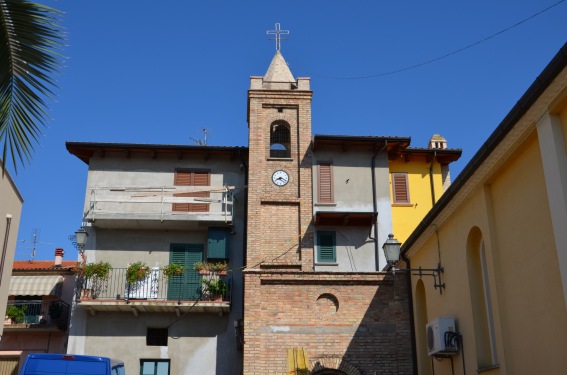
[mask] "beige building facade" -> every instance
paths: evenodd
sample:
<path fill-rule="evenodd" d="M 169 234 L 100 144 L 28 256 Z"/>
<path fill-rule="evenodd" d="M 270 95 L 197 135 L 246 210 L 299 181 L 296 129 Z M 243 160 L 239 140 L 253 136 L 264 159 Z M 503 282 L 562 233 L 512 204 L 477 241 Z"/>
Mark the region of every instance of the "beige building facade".
<path fill-rule="evenodd" d="M 419 374 L 509 374 L 520 375 L 564 373 L 567 366 L 567 233 L 567 65 L 567 46 L 564 46 L 481 148 L 443 196 L 402 246 L 402 253 L 409 259 L 411 268 L 436 268 L 439 263 L 444 270 L 442 276 L 443 289 L 433 288 L 433 278 L 411 275 L 411 287 Z M 436 360 L 430 355 L 440 348 Z M 459 350 L 451 354 L 455 343 Z"/>
<path fill-rule="evenodd" d="M 0 311 L 6 311 L 12 267 L 17 240 L 18 231 L 23 203 L 23 199 L 15 184 L 7 170 L 0 174 L 0 244 L 1 248 L 0 263 Z M 3 328 L 4 327 L 0 326 L 0 341 L 2 336 Z M 0 159 L 0 168 L 2 168 L 2 162 Z"/>

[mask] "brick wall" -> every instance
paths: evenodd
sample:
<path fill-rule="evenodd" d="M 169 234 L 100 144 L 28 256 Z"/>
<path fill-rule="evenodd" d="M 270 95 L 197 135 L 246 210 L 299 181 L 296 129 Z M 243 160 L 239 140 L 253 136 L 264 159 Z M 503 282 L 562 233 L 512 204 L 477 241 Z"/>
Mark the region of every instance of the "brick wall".
<path fill-rule="evenodd" d="M 287 374 L 287 348 L 301 347 L 307 350 L 312 370 L 327 368 L 341 369 L 348 374 L 413 374 L 411 339 L 406 281 L 404 274 L 366 273 L 281 272 L 245 271 L 247 300 L 245 306 L 244 332 L 245 336 L 244 359 L 244 374 Z"/>

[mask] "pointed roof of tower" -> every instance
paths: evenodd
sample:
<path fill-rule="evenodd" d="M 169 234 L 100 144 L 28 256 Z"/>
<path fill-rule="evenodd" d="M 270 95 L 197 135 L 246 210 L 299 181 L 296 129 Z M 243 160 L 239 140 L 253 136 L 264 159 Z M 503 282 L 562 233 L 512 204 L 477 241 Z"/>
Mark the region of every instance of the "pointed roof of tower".
<path fill-rule="evenodd" d="M 282 82 L 291 83 L 296 82 L 287 64 L 280 51 L 276 51 L 276 53 L 273 58 L 269 67 L 264 77 L 264 81 L 271 82 Z"/>

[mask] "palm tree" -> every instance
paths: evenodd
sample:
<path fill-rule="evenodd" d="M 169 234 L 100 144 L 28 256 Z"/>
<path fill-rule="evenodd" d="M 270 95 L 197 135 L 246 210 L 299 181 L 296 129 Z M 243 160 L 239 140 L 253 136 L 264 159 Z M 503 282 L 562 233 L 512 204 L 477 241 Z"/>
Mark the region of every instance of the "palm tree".
<path fill-rule="evenodd" d="M 34 146 L 42 135 L 42 129 L 49 117 L 46 99 L 54 100 L 52 88 L 56 87 L 54 78 L 60 71 L 64 58 L 60 53 L 64 45 L 64 33 L 60 25 L 61 11 L 39 4 L 21 0 L 0 0 L 0 146 L 2 150 L 1 159 L 5 161 L 8 153 L 11 157 L 16 173 L 18 165 L 30 160 Z M 2 173 L 5 168 L 3 162 Z"/>

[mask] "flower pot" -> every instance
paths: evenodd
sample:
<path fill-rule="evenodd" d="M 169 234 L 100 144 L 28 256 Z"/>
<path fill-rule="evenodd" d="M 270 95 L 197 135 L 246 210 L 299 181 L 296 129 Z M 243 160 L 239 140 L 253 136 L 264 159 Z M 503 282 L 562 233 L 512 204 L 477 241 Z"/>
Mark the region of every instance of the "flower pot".
<path fill-rule="evenodd" d="M 226 276 L 228 272 L 227 270 L 223 270 L 221 271 L 216 271 L 216 274 L 220 276 Z"/>
<path fill-rule="evenodd" d="M 198 274 L 201 275 L 209 275 L 210 273 L 210 271 L 208 270 L 198 270 Z"/>

